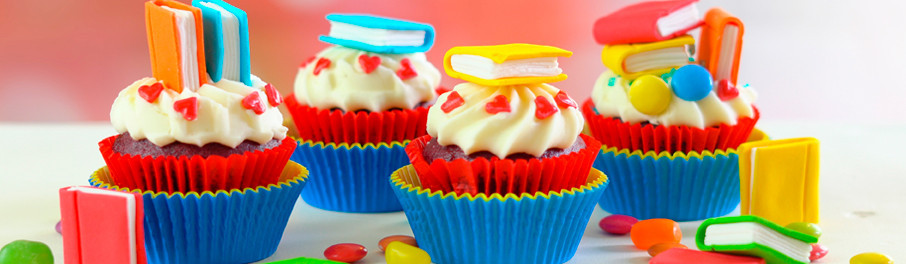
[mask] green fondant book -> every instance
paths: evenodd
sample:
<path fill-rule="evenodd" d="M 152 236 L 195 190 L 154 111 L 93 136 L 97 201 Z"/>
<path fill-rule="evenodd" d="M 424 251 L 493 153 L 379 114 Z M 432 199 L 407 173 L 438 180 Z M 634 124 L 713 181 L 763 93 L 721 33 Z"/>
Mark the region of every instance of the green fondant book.
<path fill-rule="evenodd" d="M 782 227 L 774 223 L 759 217 L 751 215 L 713 218 L 704 221 L 698 229 L 696 236 L 696 243 L 698 248 L 703 251 L 713 251 L 730 254 L 762 257 L 768 264 L 793 263 L 806 264 L 810 262 L 809 257 L 811 250 L 810 243 L 817 243 L 817 238 L 813 236 Z"/>

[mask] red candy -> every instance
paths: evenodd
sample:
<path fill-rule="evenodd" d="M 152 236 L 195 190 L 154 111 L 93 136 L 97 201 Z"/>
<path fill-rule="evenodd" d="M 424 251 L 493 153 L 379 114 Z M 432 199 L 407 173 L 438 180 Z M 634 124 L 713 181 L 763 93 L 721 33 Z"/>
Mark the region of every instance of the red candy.
<path fill-rule="evenodd" d="M 645 250 L 656 244 L 673 242 L 678 244 L 683 236 L 678 224 L 674 221 L 669 219 L 649 219 L 634 223 L 630 232 L 630 236 L 633 243 L 637 248 Z"/>
<path fill-rule="evenodd" d="M 721 101 L 727 101 L 735 98 L 739 96 L 739 91 L 728 79 L 724 79 L 719 81 L 717 85 L 717 95 Z"/>
<path fill-rule="evenodd" d="M 446 101 L 441 105 L 441 110 L 445 112 L 443 113 L 448 113 L 453 110 L 463 105 L 464 104 L 464 100 L 463 99 L 456 91 L 452 91 L 447 97 Z"/>
<path fill-rule="evenodd" d="M 138 88 L 138 94 L 149 103 L 153 103 L 159 96 L 164 87 L 160 82 L 156 82 L 150 85 L 144 85 Z"/>
<path fill-rule="evenodd" d="M 577 106 L 576 102 L 571 99 L 564 91 L 559 91 L 554 98 L 558 106 L 562 108 L 572 107 L 573 108 L 577 108 Z"/>
<path fill-rule="evenodd" d="M 611 234 L 620 235 L 624 235 L 630 233 L 633 225 L 639 221 L 635 218 L 630 216 L 622 215 L 611 215 L 602 219 L 599 223 L 600 228 L 606 232 Z"/>
<path fill-rule="evenodd" d="M 367 254 L 367 249 L 363 246 L 358 244 L 350 243 L 342 243 L 340 244 L 336 244 L 329 247 L 324 251 L 324 256 L 329 260 L 342 262 L 349 263 L 355 262 L 364 258 Z"/>
<path fill-rule="evenodd" d="M 191 121 L 195 120 L 197 117 L 198 108 L 197 97 L 191 97 L 184 99 L 178 100 L 173 103 L 174 110 L 183 115 L 184 119 Z"/>
<path fill-rule="evenodd" d="M 485 108 L 486 112 L 490 114 L 494 114 L 502 112 L 509 112 L 511 111 L 509 103 L 504 95 L 496 95 L 491 101 L 487 103 Z"/>
<path fill-rule="evenodd" d="M 403 80 L 407 80 L 413 78 L 417 76 L 417 74 L 413 68 L 412 68 L 410 60 L 407 58 L 405 58 L 400 61 L 401 67 L 398 71 L 397 69 L 396 75 Z"/>
<path fill-rule="evenodd" d="M 830 250 L 826 247 L 822 245 L 818 244 L 811 244 L 812 251 L 810 253 L 810 258 L 809 256 L 810 261 L 815 261 L 822 258 L 828 254 Z"/>
<path fill-rule="evenodd" d="M 559 110 L 543 96 L 538 96 L 534 101 L 536 105 L 536 109 L 535 113 L 535 117 L 542 120 L 558 112 Z"/>
<path fill-rule="evenodd" d="M 247 109 L 254 111 L 258 116 L 266 111 L 265 107 L 260 100 L 260 96 L 258 92 L 252 92 L 244 98 L 241 101 L 242 106 Z"/>
<path fill-rule="evenodd" d="M 381 58 L 377 56 L 370 56 L 370 58 L 367 54 L 363 54 L 358 57 L 358 61 L 363 70 L 366 74 L 369 74 L 375 70 L 381 63 Z"/>
<path fill-rule="evenodd" d="M 315 76 L 319 75 L 321 71 L 330 67 L 331 63 L 330 59 L 324 58 L 319 58 L 317 62 L 314 69 L 313 68 L 313 73 Z"/>
<path fill-rule="evenodd" d="M 381 251 L 385 251 L 386 247 L 392 242 L 397 241 L 416 247 L 418 246 L 415 238 L 411 236 L 403 235 L 391 235 L 393 236 L 388 236 L 380 240 L 378 244 Z"/>
<path fill-rule="evenodd" d="M 268 101 L 271 106 L 275 107 L 279 105 L 283 102 L 283 99 L 279 92 L 269 83 L 265 85 L 265 93 L 267 97 Z"/>
<path fill-rule="evenodd" d="M 314 61 L 316 57 L 312 56 L 304 61 L 300 64 L 300 68 L 304 68 L 305 67 L 309 64 Z"/>

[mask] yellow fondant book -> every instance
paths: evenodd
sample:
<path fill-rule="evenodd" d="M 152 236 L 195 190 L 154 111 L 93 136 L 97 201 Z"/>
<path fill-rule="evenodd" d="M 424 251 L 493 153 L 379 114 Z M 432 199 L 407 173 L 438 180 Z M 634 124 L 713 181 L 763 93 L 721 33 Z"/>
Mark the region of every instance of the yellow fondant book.
<path fill-rule="evenodd" d="M 445 54 L 444 67 L 449 76 L 482 85 L 491 86 L 499 86 L 538 83 L 547 83 L 565 80 L 567 77 L 558 66 L 557 57 L 571 57 L 572 52 L 555 47 L 529 44 L 516 43 L 493 46 L 468 46 L 454 47 Z"/>
<path fill-rule="evenodd" d="M 738 148 L 741 192 L 741 214 L 759 216 L 783 226 L 793 222 L 802 222 L 819 223 L 819 141 L 814 138 L 795 138 L 789 139 L 758 141 L 743 144 Z"/>
<path fill-rule="evenodd" d="M 659 75 L 670 72 L 671 69 L 678 68 L 688 64 L 692 63 L 692 50 L 695 43 L 694 37 L 688 35 L 684 35 L 673 39 L 655 42 L 614 45 L 606 45 L 602 51 L 602 61 L 605 66 L 615 73 L 622 76 L 625 79 L 632 80 L 643 75 L 651 74 L 654 75 Z"/>

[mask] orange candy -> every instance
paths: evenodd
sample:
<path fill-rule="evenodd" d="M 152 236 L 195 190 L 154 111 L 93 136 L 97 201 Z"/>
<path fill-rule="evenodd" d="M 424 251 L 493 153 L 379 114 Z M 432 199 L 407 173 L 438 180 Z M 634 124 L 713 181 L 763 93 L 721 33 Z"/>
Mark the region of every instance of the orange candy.
<path fill-rule="evenodd" d="M 662 243 L 669 243 L 667 242 L 679 243 L 682 237 L 682 233 L 679 226 L 675 221 L 668 219 L 649 219 L 640 221 L 632 226 L 630 233 L 631 240 L 636 247 L 643 250 L 648 250 L 651 246 Z"/>
<path fill-rule="evenodd" d="M 688 247 L 682 244 L 673 242 L 668 242 L 666 243 L 662 243 L 656 244 L 652 246 L 648 249 L 648 252 L 650 256 L 654 257 L 659 254 L 672 248 L 679 248 L 688 249 Z"/>
<path fill-rule="evenodd" d="M 416 247 L 418 246 L 415 238 L 411 236 L 403 235 L 392 235 L 381 239 L 378 244 L 381 251 L 385 251 L 386 247 L 392 242 L 397 241 Z"/>

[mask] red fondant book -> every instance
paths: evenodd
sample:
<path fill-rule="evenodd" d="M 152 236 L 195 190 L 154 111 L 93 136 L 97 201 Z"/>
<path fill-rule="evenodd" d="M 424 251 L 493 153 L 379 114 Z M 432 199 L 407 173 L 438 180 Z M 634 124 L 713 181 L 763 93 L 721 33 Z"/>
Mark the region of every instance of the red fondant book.
<path fill-rule="evenodd" d="M 64 187 L 59 191 L 62 223 L 64 254 L 64 263 L 71 264 L 117 263 L 143 264 L 147 262 L 144 247 L 142 198 L 140 194 L 84 186 Z"/>
<path fill-rule="evenodd" d="M 670 39 L 684 34 L 688 31 L 702 25 L 701 17 L 695 3 L 699 0 L 677 0 L 673 1 L 649 1 L 628 6 L 601 18 L 596 21 L 593 29 L 594 37 L 599 44 L 610 45 L 634 43 L 652 42 Z"/>
<path fill-rule="evenodd" d="M 650 260 L 648 264 L 686 264 L 690 263 L 703 264 L 765 264 L 765 260 L 760 258 L 747 256 L 741 256 L 710 252 L 679 248 L 672 248 L 657 255 Z"/>

